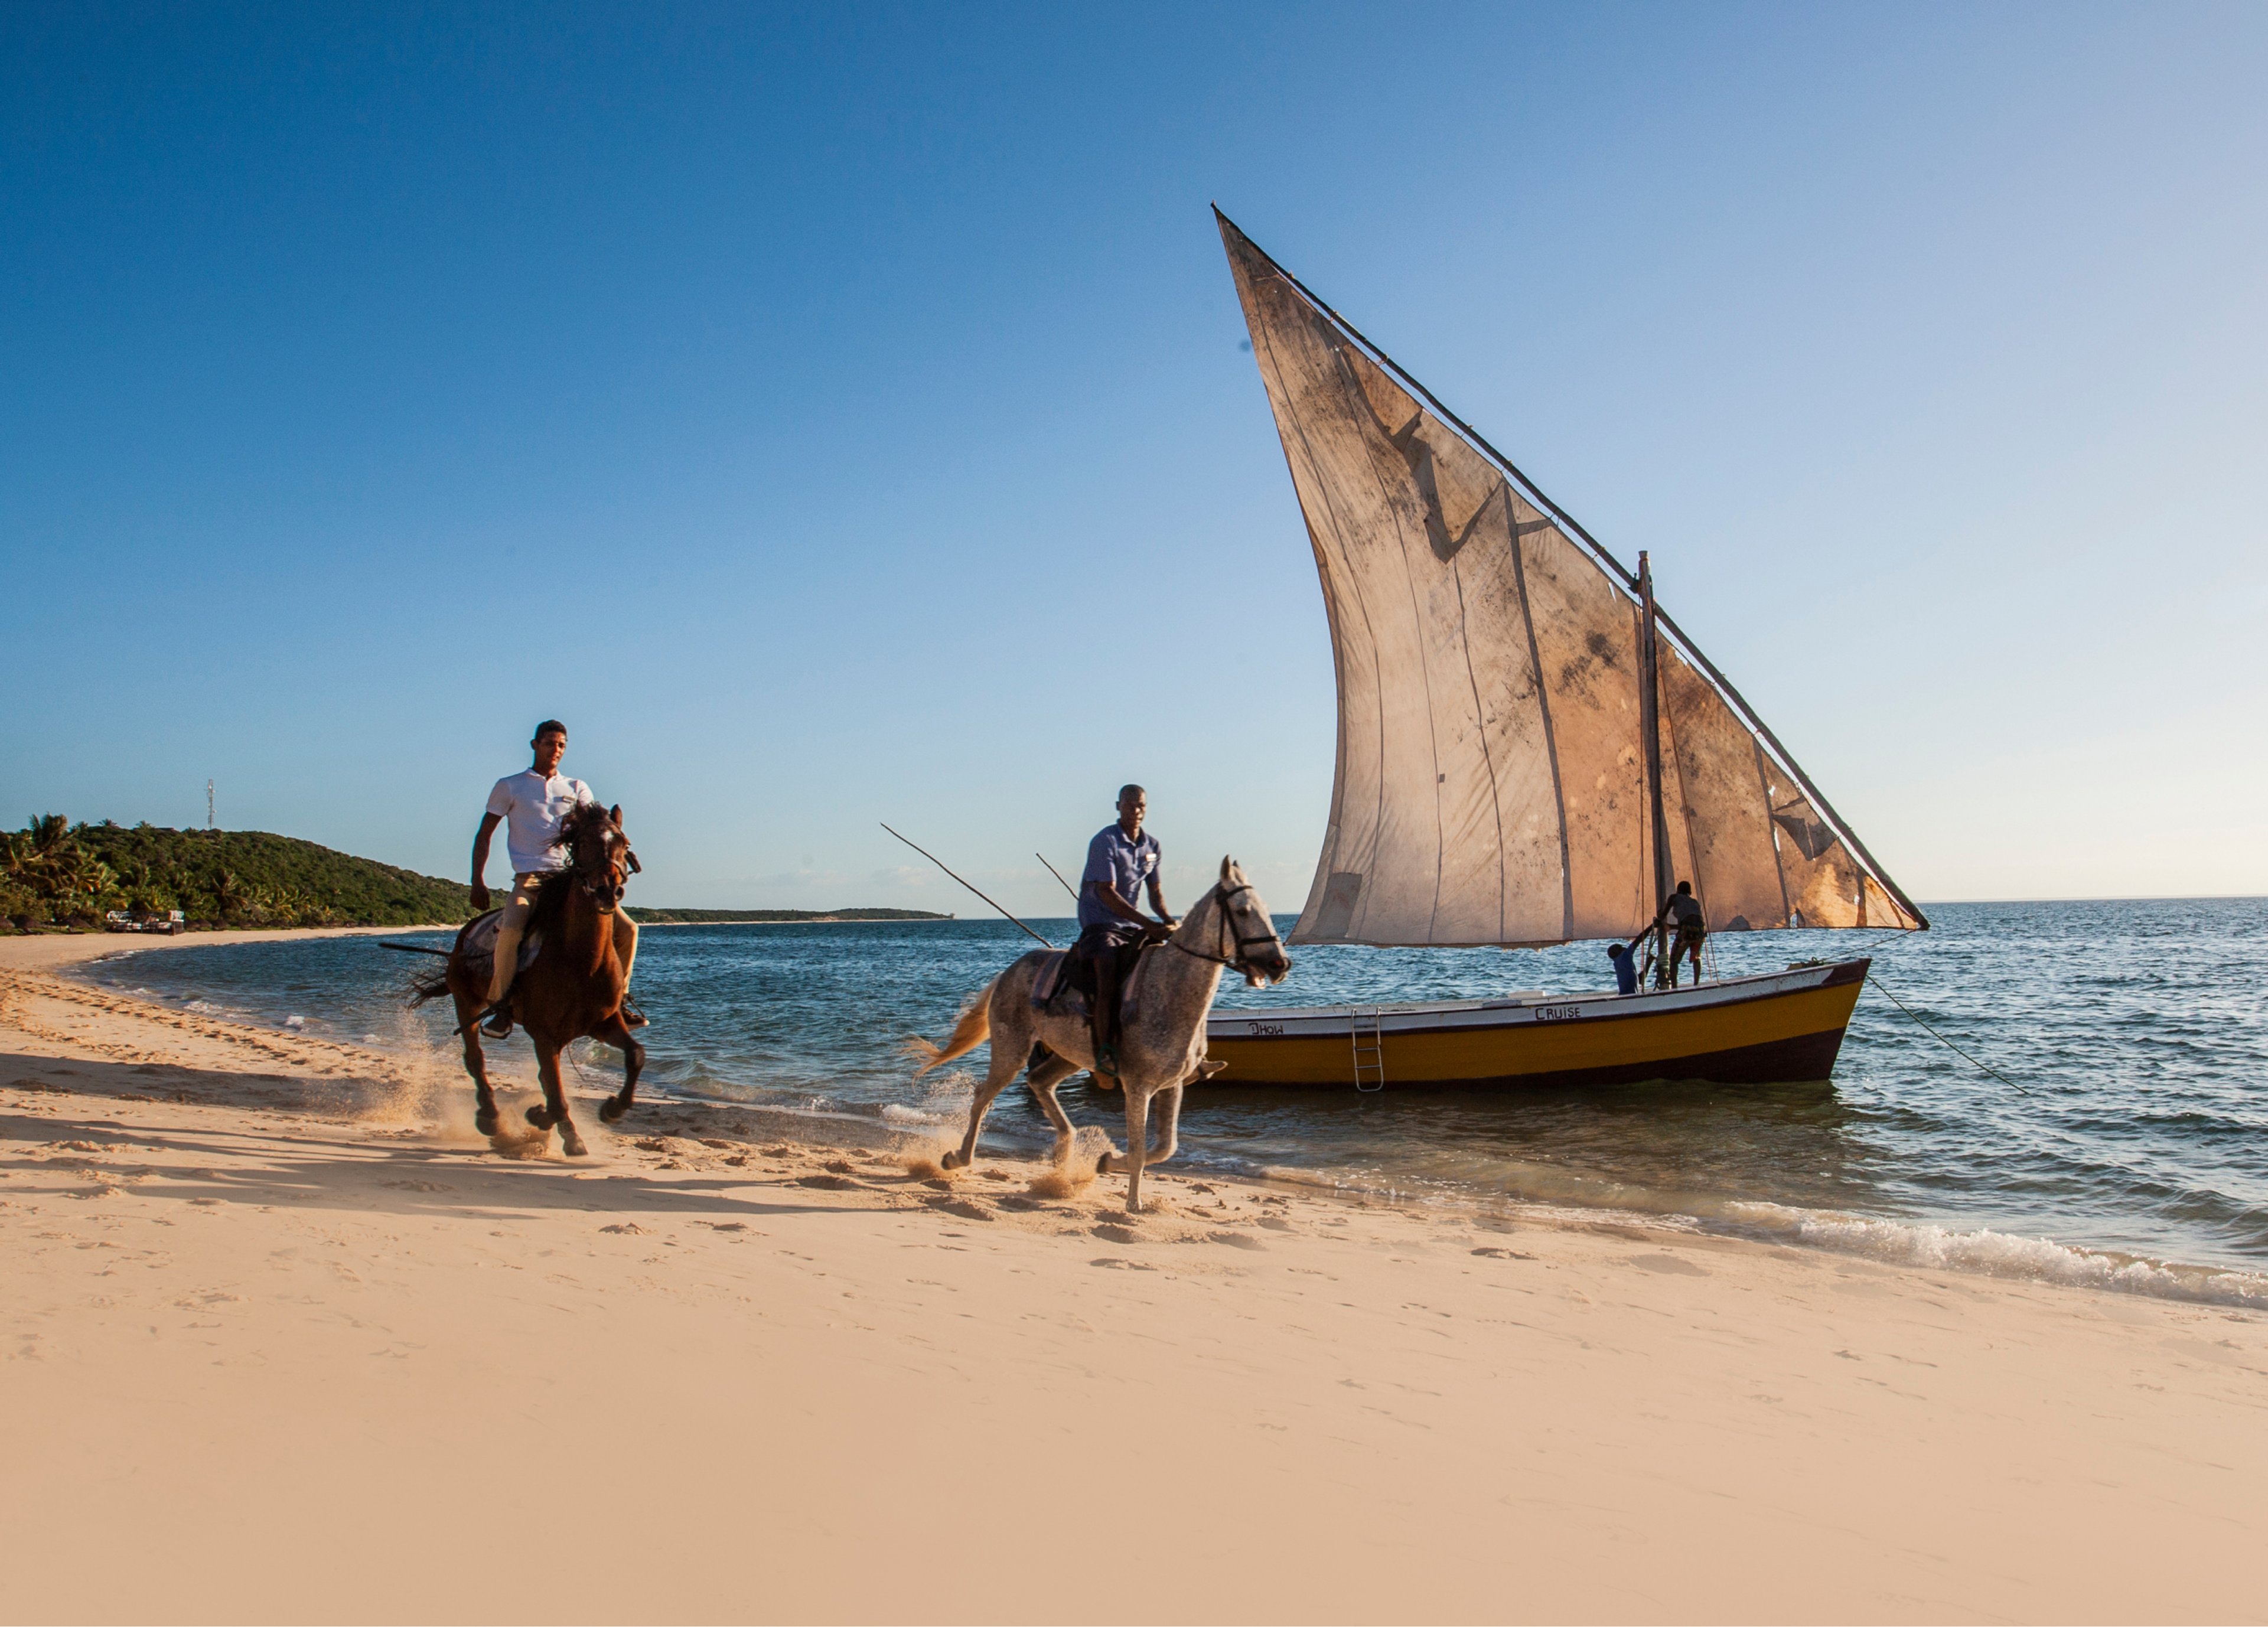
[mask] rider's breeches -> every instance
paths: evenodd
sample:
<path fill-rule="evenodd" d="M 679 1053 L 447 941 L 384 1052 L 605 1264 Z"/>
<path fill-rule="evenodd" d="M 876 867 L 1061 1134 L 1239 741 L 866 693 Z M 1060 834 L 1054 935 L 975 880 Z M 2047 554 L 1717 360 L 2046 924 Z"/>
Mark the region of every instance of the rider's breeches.
<path fill-rule="evenodd" d="M 489 1003 L 492 1005 L 502 1000 L 508 991 L 515 974 L 519 950 L 541 886 L 547 878 L 542 874 L 516 874 L 511 896 L 503 910 L 495 943 Z"/>
<path fill-rule="evenodd" d="M 488 1000 L 492 1005 L 504 999 L 515 976 L 518 953 L 540 887 L 563 872 L 515 876 L 512 896 L 503 910 L 496 941 L 494 963 Z M 627 986 L 636 957 L 638 933 L 637 924 L 619 908 L 613 916 L 615 953 L 624 968 L 624 982 Z"/>

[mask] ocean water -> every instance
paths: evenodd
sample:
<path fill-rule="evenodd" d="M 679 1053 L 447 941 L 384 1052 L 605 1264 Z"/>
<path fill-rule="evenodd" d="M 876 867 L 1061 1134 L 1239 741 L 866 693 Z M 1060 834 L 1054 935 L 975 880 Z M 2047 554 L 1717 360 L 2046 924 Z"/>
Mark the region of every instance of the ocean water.
<path fill-rule="evenodd" d="M 1832 1082 L 1799 1086 L 1650 1086 L 1515 1093 L 1193 1088 L 1182 1121 L 1185 1166 L 1432 1202 L 1605 1211 L 1901 1260 L 2220 1301 L 2268 1305 L 2268 899 L 1940 905 L 1926 934 L 1754 933 L 1712 940 L 1720 975 L 1776 969 L 1794 960 L 1871 953 L 1881 986 L 1992 1073 L 1962 1057 L 1871 985 L 1862 997 Z M 653 1022 L 645 1088 L 810 1116 L 818 1139 L 849 1118 L 881 1130 L 959 1135 L 966 1079 L 915 1080 L 901 1044 L 909 1034 L 942 1037 L 963 1000 L 1029 944 L 1005 922 L 943 922 L 647 928 L 637 983 Z M 439 1008 L 405 1020 L 400 994 L 417 961 L 357 939 L 200 946 L 108 960 L 90 974 L 126 991 L 379 1046 L 447 1042 Z M 1303 946 L 1288 983 L 1266 991 L 1225 983 L 1221 1007 L 1488 997 L 1513 989 L 1572 990 L 1611 984 L 1601 945 L 1538 951 L 1405 951 Z M 996 1105 L 985 1137 L 1001 1149 L 1044 1146 L 1045 1124 L 1018 1088 Z M 1061 1093 L 1074 1119 L 1123 1133 L 1118 1098 L 1071 1084 Z M 612 1075 L 619 1059 L 601 1049 L 578 1059 L 590 1076 Z M 1067 920 L 1034 923 L 1059 943 L 1073 935 Z M 526 1071 L 524 1038 L 503 1048 Z"/>

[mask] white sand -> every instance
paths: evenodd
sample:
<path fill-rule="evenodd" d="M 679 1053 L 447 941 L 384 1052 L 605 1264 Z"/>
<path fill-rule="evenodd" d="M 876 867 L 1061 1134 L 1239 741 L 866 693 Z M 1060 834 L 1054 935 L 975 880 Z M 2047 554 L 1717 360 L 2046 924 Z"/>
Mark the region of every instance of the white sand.
<path fill-rule="evenodd" d="M 1167 1178 L 1162 1212 L 1128 1223 L 1116 1178 L 1064 1202 L 1024 1196 L 1034 1168 L 998 1163 L 933 1188 L 874 1152 L 763 1152 L 733 1139 L 734 1114 L 644 1106 L 615 1137 L 583 1108 L 588 1163 L 501 1159 L 469 1133 L 468 1093 L 449 1056 L 402 1058 L 201 1019 L 70 985 L 36 968 L 120 944 L 55 938 L 0 941 L 0 1189 L 9 1446 L 0 1474 L 0 1615 L 23 1619 L 2240 1620 L 2268 1613 L 2256 1537 L 2268 1512 L 2268 1321 L 2246 1313 L 1889 1268 L 1822 1254 L 1594 1226 L 1486 1230 L 1474 1221 Z"/>

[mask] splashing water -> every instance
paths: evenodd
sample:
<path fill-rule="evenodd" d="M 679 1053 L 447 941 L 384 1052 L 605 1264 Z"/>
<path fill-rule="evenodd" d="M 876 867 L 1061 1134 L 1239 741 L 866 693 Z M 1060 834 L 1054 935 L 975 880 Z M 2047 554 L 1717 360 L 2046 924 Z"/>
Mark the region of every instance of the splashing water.
<path fill-rule="evenodd" d="M 1755 933 L 1712 940 L 1722 975 L 1779 968 L 1793 960 L 1871 953 L 1883 985 L 1922 1019 L 2021 1088 L 2021 1094 L 1952 1052 L 1871 988 L 1862 998 L 1832 1085 L 1759 1087 L 1654 1085 L 1592 1090 L 1439 1093 L 1194 1089 L 1182 1122 L 1183 1164 L 1425 1200 L 1616 1211 L 1904 1262 L 2230 1302 L 2268 1304 L 2268 900 L 1937 905 L 1931 932 L 1870 941 L 1864 934 Z M 1004 922 L 955 921 L 647 929 L 638 964 L 639 997 L 655 1018 L 644 1087 L 924 1137 L 956 1140 L 971 1083 L 960 1070 L 914 1082 L 903 1041 L 945 1034 L 965 998 L 1016 957 L 1027 941 Z M 401 968 L 364 939 L 332 939 L 122 955 L 91 969 L 99 980 L 195 1008 L 276 1025 L 299 1015 L 302 1033 L 432 1049 L 434 1101 L 469 1100 L 439 1012 L 401 1012 Z M 1477 998 L 1514 989 L 1593 990 L 1609 981 L 1601 945 L 1537 951 L 1300 948 L 1293 977 L 1273 990 L 1223 989 L 1224 1007 Z M 1051 1141 L 1039 1114 L 1012 1090 L 987 1122 L 986 1144 L 1038 1153 Z M 1076 1120 L 1123 1130 L 1118 1098 L 1070 1084 L 1061 1093 Z M 525 1067 L 522 1042 L 490 1049 L 507 1073 Z"/>

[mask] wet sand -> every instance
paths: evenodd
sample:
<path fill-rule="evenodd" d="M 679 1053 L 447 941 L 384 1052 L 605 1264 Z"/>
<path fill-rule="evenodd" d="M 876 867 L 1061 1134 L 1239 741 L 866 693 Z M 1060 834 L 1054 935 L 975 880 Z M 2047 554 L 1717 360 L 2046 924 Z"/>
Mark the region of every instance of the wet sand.
<path fill-rule="evenodd" d="M 1039 1167 L 994 1159 L 955 1180 L 923 1179 L 918 1147 L 814 1148 L 743 1110 L 644 1104 L 614 1134 L 578 1092 L 589 1160 L 501 1154 L 471 1131 L 469 1091 L 450 1055 L 394 1055 L 207 1019 L 68 983 L 56 967 L 130 946 L 115 938 L 0 939 L 0 1224 L 11 1447 L 0 1469 L 0 1610 L 8 1619 L 2242 1620 L 2268 1613 L 2252 1538 L 2268 1514 L 2268 1321 L 2252 1313 L 1948 1274 L 1672 1233 L 1402 1211 L 1165 1174 L 1155 1212 L 1129 1218 L 1116 1177 L 1054 1197 Z M 502 1047 L 513 1111 L 533 1096 L 527 1049 Z"/>

